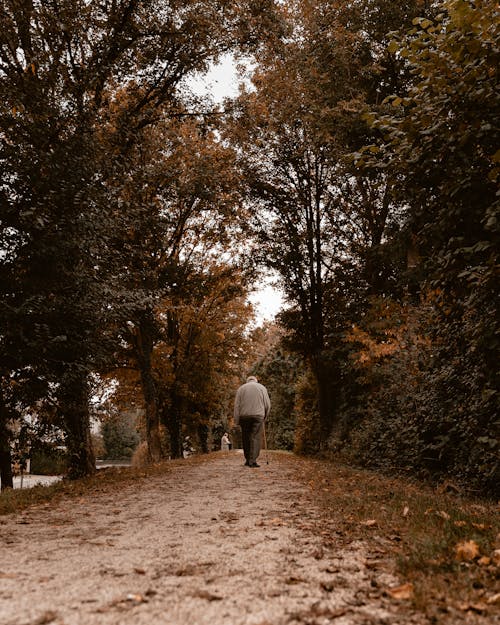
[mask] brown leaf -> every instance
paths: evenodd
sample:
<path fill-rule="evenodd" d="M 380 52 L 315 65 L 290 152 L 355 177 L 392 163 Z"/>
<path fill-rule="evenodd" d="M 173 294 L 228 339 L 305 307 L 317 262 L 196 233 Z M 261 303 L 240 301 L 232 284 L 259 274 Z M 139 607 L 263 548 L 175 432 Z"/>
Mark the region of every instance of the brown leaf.
<path fill-rule="evenodd" d="M 315 559 L 318 560 L 322 559 L 324 556 L 324 551 L 322 547 L 320 547 L 312 554 Z"/>
<path fill-rule="evenodd" d="M 205 590 L 197 590 L 192 596 L 204 599 L 205 599 L 209 601 L 217 601 L 222 600 L 222 597 Z"/>
<path fill-rule="evenodd" d="M 456 520 L 458 521 L 454 521 L 454 526 L 459 527 L 465 527 L 467 525 L 466 521 L 460 520 Z"/>
<path fill-rule="evenodd" d="M 441 511 L 436 512 L 436 515 L 445 520 L 450 520 L 450 515 L 446 512 L 441 510 Z"/>
<path fill-rule="evenodd" d="M 360 522 L 360 524 L 365 526 L 368 527 L 373 527 L 377 525 L 378 523 L 376 519 L 371 519 L 367 520 Z"/>
<path fill-rule="evenodd" d="M 146 573 L 145 569 L 138 567 L 134 567 L 134 571 L 138 574 L 143 575 Z"/>
<path fill-rule="evenodd" d="M 479 554 L 479 548 L 476 542 L 472 540 L 468 541 L 464 541 L 459 543 L 455 546 L 455 560 L 464 562 L 472 560 L 476 558 Z"/>
<path fill-rule="evenodd" d="M 126 600 L 127 602 L 131 602 L 135 604 L 145 603 L 148 601 L 143 595 L 139 594 L 130 593 L 126 595 Z"/>
<path fill-rule="evenodd" d="M 478 564 L 481 566 L 488 566 L 490 565 L 492 561 L 490 557 L 486 556 L 482 556 L 478 561 Z"/>
<path fill-rule="evenodd" d="M 387 591 L 390 596 L 395 599 L 399 600 L 403 600 L 412 599 L 413 595 L 414 588 L 412 583 L 406 583 L 397 587 L 391 588 Z"/>
<path fill-rule="evenodd" d="M 487 611 L 487 607 L 486 604 L 482 603 L 471 603 L 466 602 L 458 604 L 458 608 L 462 611 L 466 612 L 473 611 L 471 612 L 481 613 Z"/>
<path fill-rule="evenodd" d="M 489 597 L 488 596 L 486 603 L 490 605 L 495 604 L 500 604 L 500 593 L 498 593 Z"/>

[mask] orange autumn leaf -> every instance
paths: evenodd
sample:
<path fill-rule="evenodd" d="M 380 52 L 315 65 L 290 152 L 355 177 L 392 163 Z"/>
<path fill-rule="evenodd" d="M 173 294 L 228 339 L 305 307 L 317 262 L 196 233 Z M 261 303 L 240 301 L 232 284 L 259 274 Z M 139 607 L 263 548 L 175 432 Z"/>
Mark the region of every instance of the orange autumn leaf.
<path fill-rule="evenodd" d="M 479 548 L 476 542 L 472 540 L 468 541 L 464 541 L 457 544 L 455 548 L 455 559 L 458 561 L 469 561 L 475 559 L 479 554 Z"/>
<path fill-rule="evenodd" d="M 414 590 L 413 584 L 409 582 L 393 588 L 388 589 L 388 593 L 392 598 L 400 600 L 407 600 L 412 598 Z"/>

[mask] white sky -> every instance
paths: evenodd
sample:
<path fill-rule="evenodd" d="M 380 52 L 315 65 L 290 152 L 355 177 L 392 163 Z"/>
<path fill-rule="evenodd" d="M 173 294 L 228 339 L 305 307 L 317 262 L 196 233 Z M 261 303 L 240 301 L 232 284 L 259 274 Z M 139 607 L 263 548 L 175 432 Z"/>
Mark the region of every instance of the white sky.
<path fill-rule="evenodd" d="M 238 93 L 238 78 L 234 60 L 231 55 L 225 55 L 221 60 L 219 64 L 215 65 L 204 75 L 189 80 L 189 87 L 198 95 L 210 94 L 216 102 L 220 102 L 226 97 L 235 97 Z"/>
<path fill-rule="evenodd" d="M 227 97 L 235 97 L 238 93 L 239 78 L 236 71 L 234 59 L 229 55 L 225 55 L 219 64 L 214 66 L 205 74 L 189 81 L 189 87 L 198 95 L 202 96 L 206 94 L 211 96 L 215 102 L 220 102 Z M 272 320 L 283 304 L 283 297 L 279 290 L 270 284 L 270 280 L 263 280 L 262 285 L 256 292 L 249 297 L 250 302 L 256 307 L 257 321 Z"/>

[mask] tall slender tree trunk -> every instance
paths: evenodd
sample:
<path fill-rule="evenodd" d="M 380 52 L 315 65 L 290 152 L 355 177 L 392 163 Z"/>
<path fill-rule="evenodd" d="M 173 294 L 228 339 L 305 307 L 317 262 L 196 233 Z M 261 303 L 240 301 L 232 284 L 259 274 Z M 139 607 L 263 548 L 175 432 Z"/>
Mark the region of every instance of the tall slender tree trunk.
<path fill-rule="evenodd" d="M 208 436 L 209 430 L 208 426 L 204 423 L 200 423 L 197 427 L 197 432 L 201 450 L 202 453 L 209 453 L 208 444 Z"/>
<path fill-rule="evenodd" d="M 10 441 L 10 432 L 7 425 L 8 419 L 8 415 L 7 408 L 4 403 L 2 391 L 0 389 L 0 470 L 1 490 L 4 490 L 8 488 L 13 488 L 13 482 L 12 465 Z"/>
<path fill-rule="evenodd" d="M 172 458 L 178 458 L 182 457 L 181 425 L 180 419 L 176 416 L 169 419 L 169 429 L 168 427 L 170 442 L 170 446 L 171 454 Z"/>
<path fill-rule="evenodd" d="M 60 397 L 69 461 L 68 478 L 76 479 L 94 474 L 96 470 L 95 457 L 92 445 L 90 429 L 89 394 L 88 376 L 86 372 L 70 371 L 64 377 L 61 383 Z"/>
<path fill-rule="evenodd" d="M 168 429 L 170 442 L 170 450 L 172 458 L 178 458 L 182 457 L 182 423 L 180 399 L 174 390 L 172 390 L 171 407 L 166 418 L 165 426 Z"/>
<path fill-rule="evenodd" d="M 143 317 L 136 329 L 135 340 L 136 356 L 139 368 L 145 406 L 146 432 L 146 438 L 149 460 L 153 462 L 158 462 L 163 457 L 160 434 L 160 419 L 158 405 L 158 397 L 156 385 L 152 371 L 153 334 L 151 324 L 147 317 Z"/>
<path fill-rule="evenodd" d="M 4 406 L 0 406 L 0 470 L 1 490 L 4 490 L 8 488 L 13 488 L 13 481 L 12 466 L 10 442 L 10 437 L 6 422 Z"/>
<path fill-rule="evenodd" d="M 329 437 L 333 428 L 335 408 L 335 400 L 334 396 L 335 388 L 335 382 L 332 378 L 333 373 L 325 362 L 321 354 L 315 354 L 311 360 L 311 368 L 316 380 L 318 388 L 318 403 L 320 422 L 320 450 L 326 449 Z"/>
<path fill-rule="evenodd" d="M 8 488 L 13 488 L 13 480 L 12 467 L 10 446 L 7 439 L 7 443 L 5 446 L 2 440 L 0 443 L 0 471 L 1 489 L 2 491 Z M 0 439 L 2 435 L 0 432 Z"/>

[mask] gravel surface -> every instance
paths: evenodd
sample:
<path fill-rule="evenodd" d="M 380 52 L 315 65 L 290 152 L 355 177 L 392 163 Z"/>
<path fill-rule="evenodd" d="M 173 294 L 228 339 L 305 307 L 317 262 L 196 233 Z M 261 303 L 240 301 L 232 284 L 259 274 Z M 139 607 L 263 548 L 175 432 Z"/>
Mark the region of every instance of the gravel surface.
<path fill-rule="evenodd" d="M 261 468 L 244 468 L 242 455 L 237 452 L 219 453 L 202 462 L 173 463 L 171 471 L 162 476 L 117 487 L 117 490 L 32 508 L 25 513 L 0 518 L 0 625 L 147 625 L 327 625 L 424 624 L 423 617 L 409 612 L 402 604 L 389 600 L 383 589 L 399 584 L 389 571 L 374 572 L 369 560 L 376 557 L 364 543 L 335 539 L 335 527 L 329 527 L 315 507 L 308 487 L 297 479 L 288 455 L 271 453 L 269 465 L 261 456 Z"/>

